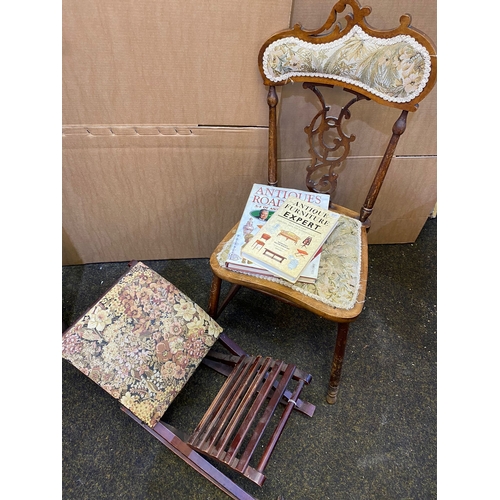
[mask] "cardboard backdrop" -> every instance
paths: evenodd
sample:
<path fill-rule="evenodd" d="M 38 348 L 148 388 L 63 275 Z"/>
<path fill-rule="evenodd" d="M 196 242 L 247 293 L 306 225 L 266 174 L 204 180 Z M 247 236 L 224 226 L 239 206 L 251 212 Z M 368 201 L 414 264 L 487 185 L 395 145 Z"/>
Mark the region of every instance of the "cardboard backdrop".
<path fill-rule="evenodd" d="M 221 238 L 238 220 L 253 182 L 266 183 L 268 107 L 256 60 L 262 42 L 272 34 L 300 21 L 306 29 L 322 25 L 334 2 L 299 0 L 254 0 L 203 2 L 196 0 L 154 0 L 112 2 L 63 0 L 63 79 L 62 84 L 63 124 L 62 153 L 63 205 L 63 265 L 112 261 L 208 257 Z M 414 242 L 436 202 L 436 93 L 435 89 L 411 116 L 371 219 L 370 243 Z M 369 183 L 389 136 L 395 110 L 360 102 L 348 125 L 358 136 L 341 176 L 335 202 L 359 210 L 365 196 L 360 187 Z M 291 187 L 304 188 L 307 145 L 303 129 L 315 113 L 317 103 L 297 84 L 284 89 L 280 102 L 280 182 Z M 397 26 L 401 14 L 411 12 L 414 25 L 436 40 L 436 2 L 371 0 L 370 24 L 382 29 Z M 334 106 L 341 103 L 342 91 L 332 90 L 327 96 Z"/>

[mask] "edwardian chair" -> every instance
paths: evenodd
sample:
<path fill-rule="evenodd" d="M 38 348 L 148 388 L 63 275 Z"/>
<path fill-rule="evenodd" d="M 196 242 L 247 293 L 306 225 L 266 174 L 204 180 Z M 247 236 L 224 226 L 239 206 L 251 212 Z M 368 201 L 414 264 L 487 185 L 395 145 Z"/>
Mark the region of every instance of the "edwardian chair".
<path fill-rule="evenodd" d="M 293 409 L 312 417 L 315 406 L 298 399 L 303 387 L 310 382 L 311 377 L 293 365 L 274 359 L 248 355 L 224 333 L 219 325 L 202 309 L 166 279 L 139 261 L 62 336 L 63 357 L 117 400 L 126 413 L 174 453 L 232 498 L 246 500 L 254 498 L 203 456 L 207 456 L 238 472 L 261 487 L 265 479 L 264 470 Z M 194 431 L 189 437 L 161 419 L 167 408 L 185 385 L 201 361 L 227 377 L 219 392 Z M 228 353 L 211 349 L 217 340 L 227 349 Z M 285 405 L 280 417 L 276 415 L 279 403 Z"/>
<path fill-rule="evenodd" d="M 400 26 L 392 30 L 376 30 L 364 20 L 372 12 L 370 7 L 361 8 L 356 0 L 340 0 L 335 4 L 327 21 L 318 30 L 308 31 L 298 25 L 274 35 L 263 44 L 258 57 L 258 65 L 265 85 L 269 87 L 267 100 L 269 112 L 268 185 L 278 186 L 278 127 L 277 114 L 278 98 L 276 87 L 300 81 L 318 97 L 321 108 L 305 131 L 308 137 L 311 162 L 307 168 L 305 186 L 311 191 L 330 194 L 330 209 L 342 214 L 341 221 L 323 248 L 319 275 L 315 284 L 291 284 L 283 280 L 246 275 L 226 268 L 225 263 L 229 246 L 238 224 L 227 235 L 212 254 L 210 262 L 214 275 L 210 295 L 208 312 L 216 319 L 242 286 L 270 295 L 338 323 L 338 327 L 327 395 L 328 403 L 336 402 L 347 337 L 349 323 L 359 316 L 363 308 L 367 283 L 368 253 L 367 237 L 372 211 L 401 135 L 405 131 L 408 112 L 416 111 L 419 103 L 433 88 L 436 78 L 436 53 L 432 42 L 426 35 L 410 26 L 411 18 L 407 13 L 400 18 Z M 337 171 L 349 154 L 354 135 L 349 136 L 342 130 L 344 120 L 350 118 L 352 107 L 361 100 L 372 100 L 375 114 L 377 105 L 400 109 L 401 113 L 392 127 L 392 135 L 359 213 L 335 204 L 333 198 L 338 179 Z M 319 87 L 340 87 L 350 94 L 349 102 L 341 109 L 337 117 L 331 116 Z M 232 284 L 224 300 L 219 304 L 222 280 Z M 348 7 L 352 10 L 342 20 L 339 15 Z"/>

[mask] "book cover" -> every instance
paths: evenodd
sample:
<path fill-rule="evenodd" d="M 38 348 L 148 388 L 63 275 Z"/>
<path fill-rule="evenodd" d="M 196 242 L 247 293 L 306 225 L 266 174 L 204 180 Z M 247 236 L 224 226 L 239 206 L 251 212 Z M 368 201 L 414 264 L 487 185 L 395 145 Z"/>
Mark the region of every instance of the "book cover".
<path fill-rule="evenodd" d="M 241 250 L 263 225 L 286 200 L 291 197 L 307 201 L 324 208 L 328 208 L 330 198 L 328 194 L 322 194 L 305 191 L 258 184 L 254 184 L 248 198 L 236 232 L 225 264 L 227 268 L 257 274 L 269 275 L 269 272 L 241 255 Z M 318 274 L 320 255 L 318 255 L 305 268 L 298 281 L 314 282 Z"/>
<path fill-rule="evenodd" d="M 242 256 L 250 260 L 260 266 L 293 283 L 297 281 L 303 270 L 316 254 L 334 228 L 340 216 L 335 213 L 311 203 L 295 198 L 288 198 L 274 214 L 272 218 L 263 225 L 242 250 Z"/>
<path fill-rule="evenodd" d="M 252 263 L 248 265 L 235 263 L 229 263 L 225 266 L 230 269 L 253 275 L 258 276 L 277 277 L 274 273 L 257 265 Z M 308 265 L 304 269 L 297 281 L 304 283 L 315 283 L 318 275 L 321 256 L 320 252 L 319 252 Z"/>

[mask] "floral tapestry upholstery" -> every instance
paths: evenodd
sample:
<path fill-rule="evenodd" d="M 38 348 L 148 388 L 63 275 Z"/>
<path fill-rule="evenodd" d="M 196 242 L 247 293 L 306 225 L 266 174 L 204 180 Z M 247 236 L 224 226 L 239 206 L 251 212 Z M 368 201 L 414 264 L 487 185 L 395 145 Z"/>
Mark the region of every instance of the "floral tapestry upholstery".
<path fill-rule="evenodd" d="M 399 35 L 385 39 L 376 38 L 367 34 L 358 26 L 354 26 L 345 36 L 332 42 L 319 44 L 308 43 L 295 37 L 279 39 L 269 45 L 263 55 L 263 70 L 268 79 L 274 82 L 293 80 L 294 76 L 328 78 L 358 86 L 385 100 L 400 103 L 409 102 L 420 94 L 425 87 L 431 71 L 431 62 L 429 52 L 410 35 Z"/>
<path fill-rule="evenodd" d="M 339 221 L 331 234 L 324 244 L 322 248 L 318 277 L 314 284 L 297 282 L 293 284 L 283 279 L 266 276 L 259 276 L 260 278 L 282 284 L 332 307 L 344 309 L 352 309 L 356 303 L 360 284 L 361 266 L 361 222 L 348 216 L 341 215 Z M 217 257 L 219 264 L 224 267 L 232 242 L 231 238 L 225 245 Z M 235 272 L 246 274 L 242 271 L 232 270 Z"/>
<path fill-rule="evenodd" d="M 74 325 L 63 334 L 61 355 L 105 390 L 149 426 L 153 427 L 159 420 L 169 405 L 185 384 L 221 333 L 222 329 L 208 314 L 173 285 L 140 261 L 128 271 L 112 289 L 108 292 Z"/>

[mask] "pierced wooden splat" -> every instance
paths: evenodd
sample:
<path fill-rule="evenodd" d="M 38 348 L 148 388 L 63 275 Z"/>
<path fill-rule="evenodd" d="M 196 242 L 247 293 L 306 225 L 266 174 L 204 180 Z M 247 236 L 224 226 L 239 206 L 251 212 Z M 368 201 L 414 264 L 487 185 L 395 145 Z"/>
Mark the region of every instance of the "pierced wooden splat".
<path fill-rule="evenodd" d="M 309 149 L 311 157 L 311 162 L 307 168 L 306 185 L 309 190 L 321 193 L 328 193 L 332 198 L 338 182 L 338 175 L 334 170 L 339 168 L 350 152 L 350 143 L 356 139 L 354 135 L 346 135 L 342 129 L 343 121 L 351 116 L 349 108 L 360 100 L 368 100 L 368 98 L 354 91 L 348 91 L 355 95 L 340 111 L 337 117 L 329 116 L 330 106 L 326 105 L 323 95 L 318 88 L 319 84 L 304 82 L 303 87 L 312 91 L 318 98 L 322 108 L 314 117 L 309 126 L 303 128 L 308 137 Z M 332 85 L 322 85 L 332 87 Z"/>

